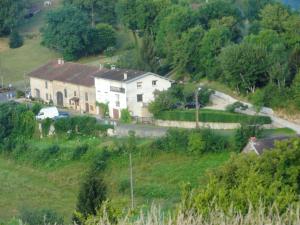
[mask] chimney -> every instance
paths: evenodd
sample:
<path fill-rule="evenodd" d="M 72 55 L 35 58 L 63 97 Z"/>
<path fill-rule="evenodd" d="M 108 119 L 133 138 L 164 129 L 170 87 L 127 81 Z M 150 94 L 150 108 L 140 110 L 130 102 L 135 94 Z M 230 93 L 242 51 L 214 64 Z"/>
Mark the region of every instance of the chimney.
<path fill-rule="evenodd" d="M 58 65 L 63 65 L 64 64 L 64 60 L 60 58 L 58 60 Z"/>
<path fill-rule="evenodd" d="M 128 75 L 126 71 L 124 74 L 124 80 L 127 80 L 128 79 Z"/>
<path fill-rule="evenodd" d="M 250 137 L 249 141 L 252 143 L 256 143 L 257 139 L 256 137 Z"/>

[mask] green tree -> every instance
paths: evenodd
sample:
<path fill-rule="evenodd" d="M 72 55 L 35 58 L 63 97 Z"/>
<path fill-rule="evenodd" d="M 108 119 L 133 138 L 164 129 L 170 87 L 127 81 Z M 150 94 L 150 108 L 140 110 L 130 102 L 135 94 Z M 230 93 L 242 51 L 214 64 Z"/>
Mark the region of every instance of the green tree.
<path fill-rule="evenodd" d="M 101 53 L 108 48 L 111 47 L 115 46 L 116 42 L 116 32 L 112 26 L 108 24 L 97 24 L 96 27 L 91 29 L 89 35 L 90 33 L 89 39 L 89 43 L 90 41 L 88 52 L 91 54 Z"/>
<path fill-rule="evenodd" d="M 90 39 L 91 35 L 91 30 L 88 18 L 86 14 L 78 9 L 74 7 L 70 6 L 66 6 L 50 12 L 46 16 L 46 25 L 42 31 L 42 44 L 49 48 L 56 50 L 62 53 L 66 60 L 72 60 L 77 59 L 81 56 L 87 54 L 89 48 L 92 43 Z"/>
<path fill-rule="evenodd" d="M 219 63 L 217 59 L 217 58 L 221 52 L 222 48 L 230 43 L 230 35 L 231 37 L 229 30 L 225 27 L 220 26 L 218 27 L 212 28 L 207 32 L 205 34 L 201 42 L 200 53 L 200 57 L 198 62 L 202 68 L 204 75 L 210 79 L 214 80 L 219 77 L 221 72 L 220 70 Z"/>
<path fill-rule="evenodd" d="M 219 58 L 224 75 L 223 79 L 227 84 L 233 88 L 235 88 L 238 92 L 251 93 L 255 92 L 257 87 L 266 85 L 268 82 L 268 70 L 270 67 L 270 60 L 267 49 L 263 46 L 246 43 L 241 43 L 243 44 L 229 46 L 224 48 Z"/>
<path fill-rule="evenodd" d="M 101 206 L 101 205 L 106 199 L 106 195 L 107 189 L 105 184 L 102 178 L 99 174 L 95 173 L 91 170 L 87 175 L 85 179 L 80 188 L 78 197 L 77 202 L 76 210 L 80 213 L 81 213 L 86 219 L 88 215 L 96 215 L 97 211 Z"/>
<path fill-rule="evenodd" d="M 274 30 L 279 33 L 283 33 L 285 30 L 285 22 L 289 19 L 290 15 L 290 13 L 288 9 L 283 5 L 279 3 L 275 4 L 272 4 L 266 5 L 266 7 L 262 9 L 260 13 L 261 21 L 261 26 L 266 29 L 269 29 Z"/>
<path fill-rule="evenodd" d="M 294 100 L 296 105 L 299 110 L 300 108 L 300 72 L 298 72 L 294 79 L 292 87 Z"/>
<path fill-rule="evenodd" d="M 130 113 L 128 109 L 122 109 L 121 112 L 121 116 L 120 121 L 123 123 L 131 123 L 131 117 Z"/>
<path fill-rule="evenodd" d="M 177 70 L 179 72 L 177 73 L 182 73 L 186 72 L 192 74 L 194 79 L 198 79 L 197 78 L 202 71 L 200 66 L 201 62 L 199 62 L 200 56 L 200 54 L 201 42 L 204 35 L 204 31 L 202 27 L 198 26 L 188 30 L 188 31 L 183 33 L 181 38 L 178 42 L 177 46 L 174 50 L 174 59 L 172 64 L 173 68 Z"/>
<path fill-rule="evenodd" d="M 15 1 L 7 0 L 1 0 L 0 3 L 1 7 L 0 8 L 0 36 L 9 34 L 12 30 L 14 28 L 22 21 L 26 12 L 26 7 L 28 3 L 28 0 L 13 0 Z"/>
<path fill-rule="evenodd" d="M 116 23 L 116 14 L 115 12 L 116 0 L 64 0 L 65 5 L 66 4 L 71 4 L 88 13 L 92 26 L 95 26 L 97 22 L 98 23 L 108 23 L 112 25 Z"/>
<path fill-rule="evenodd" d="M 12 31 L 9 37 L 9 44 L 10 48 L 18 48 L 22 46 L 23 44 L 23 38 L 18 32 L 14 30 L 15 31 Z"/>

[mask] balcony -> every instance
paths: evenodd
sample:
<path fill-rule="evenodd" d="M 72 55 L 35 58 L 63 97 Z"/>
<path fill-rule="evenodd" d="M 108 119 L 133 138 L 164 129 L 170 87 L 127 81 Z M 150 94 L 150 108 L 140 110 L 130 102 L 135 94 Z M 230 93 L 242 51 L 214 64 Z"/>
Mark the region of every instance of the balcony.
<path fill-rule="evenodd" d="M 125 88 L 116 87 L 112 86 L 110 86 L 110 91 L 113 92 L 121 93 L 125 93 Z"/>

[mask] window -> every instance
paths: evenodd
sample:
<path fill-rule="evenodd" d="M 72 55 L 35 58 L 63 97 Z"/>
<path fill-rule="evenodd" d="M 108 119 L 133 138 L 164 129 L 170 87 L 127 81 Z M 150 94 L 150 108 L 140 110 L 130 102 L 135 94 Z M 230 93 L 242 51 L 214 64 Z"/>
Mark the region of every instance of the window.
<path fill-rule="evenodd" d="M 85 96 L 85 101 L 88 101 L 88 93 L 86 91 Z"/>
<path fill-rule="evenodd" d="M 120 105 L 120 100 L 119 102 L 120 97 L 119 94 L 114 95 L 116 96 L 116 107 L 119 107 Z"/>
<path fill-rule="evenodd" d="M 77 94 L 75 90 L 74 93 L 75 98 Z"/>
<path fill-rule="evenodd" d="M 157 84 L 157 80 L 153 80 L 152 82 L 152 86 L 156 86 Z"/>
<path fill-rule="evenodd" d="M 49 96 L 47 92 L 46 94 L 46 100 L 48 101 L 49 100 Z"/>
<path fill-rule="evenodd" d="M 143 102 L 143 94 L 138 94 L 137 97 L 137 102 Z"/>
<path fill-rule="evenodd" d="M 66 99 L 67 97 L 67 91 L 68 90 L 64 89 L 64 95 Z"/>
<path fill-rule="evenodd" d="M 48 83 L 49 82 L 45 81 L 45 88 L 48 89 Z"/>
<path fill-rule="evenodd" d="M 137 88 L 140 89 L 142 88 L 142 82 L 137 82 Z"/>

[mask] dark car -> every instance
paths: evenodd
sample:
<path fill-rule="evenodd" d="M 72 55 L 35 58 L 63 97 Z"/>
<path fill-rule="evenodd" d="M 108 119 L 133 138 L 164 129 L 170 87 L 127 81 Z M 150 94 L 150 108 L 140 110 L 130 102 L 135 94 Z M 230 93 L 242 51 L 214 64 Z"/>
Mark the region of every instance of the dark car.
<path fill-rule="evenodd" d="M 54 120 L 65 118 L 71 117 L 69 116 L 71 115 L 67 112 L 59 112 L 59 115 L 54 118 Z"/>
<path fill-rule="evenodd" d="M 195 109 L 196 107 L 196 103 L 194 102 L 189 102 L 185 104 L 184 107 L 186 109 Z M 203 104 L 202 106 L 199 102 L 199 108 L 202 108 L 203 106 Z"/>
<path fill-rule="evenodd" d="M 183 108 L 183 104 L 179 102 L 176 103 L 171 105 L 171 109 L 178 109 Z"/>

